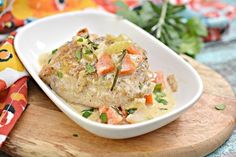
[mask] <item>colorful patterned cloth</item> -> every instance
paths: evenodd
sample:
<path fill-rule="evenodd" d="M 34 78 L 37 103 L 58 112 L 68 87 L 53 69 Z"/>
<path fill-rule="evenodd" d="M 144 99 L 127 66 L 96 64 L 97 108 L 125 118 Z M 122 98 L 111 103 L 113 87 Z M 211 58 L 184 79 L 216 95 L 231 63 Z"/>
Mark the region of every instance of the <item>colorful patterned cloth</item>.
<path fill-rule="evenodd" d="M 13 44 L 15 33 L 11 33 L 7 39 L 7 40 L 2 43 L 0 47 L 0 114 L 1 112 L 0 119 L 0 147 L 5 140 L 7 136 L 24 110 L 26 106 L 27 102 L 27 78 L 28 74 L 18 58 L 15 52 Z"/>
<path fill-rule="evenodd" d="M 15 52 L 13 44 L 14 37 L 16 33 L 11 33 L 11 32 L 35 19 L 36 19 L 54 14 L 70 11 L 79 10 L 87 8 L 103 8 L 108 11 L 114 13 L 117 9 L 114 3 L 117 0 L 0 0 L 0 40 L 4 39 L 8 36 L 6 40 L 2 41 L 0 47 L 0 147 L 5 140 L 7 136 L 24 110 L 27 104 L 27 84 L 28 74 L 18 58 Z M 231 21 L 236 14 L 236 7 L 231 6 L 217 1 L 201 0 L 171 0 L 172 3 L 179 4 L 186 4 L 188 8 L 186 12 L 183 12 L 183 16 L 188 17 L 197 16 L 208 26 L 209 34 L 205 41 L 219 40 L 222 34 L 228 27 Z M 128 5 L 132 7 L 138 6 L 142 0 L 124 0 Z M 162 0 L 153 0 L 154 2 L 158 3 Z"/>

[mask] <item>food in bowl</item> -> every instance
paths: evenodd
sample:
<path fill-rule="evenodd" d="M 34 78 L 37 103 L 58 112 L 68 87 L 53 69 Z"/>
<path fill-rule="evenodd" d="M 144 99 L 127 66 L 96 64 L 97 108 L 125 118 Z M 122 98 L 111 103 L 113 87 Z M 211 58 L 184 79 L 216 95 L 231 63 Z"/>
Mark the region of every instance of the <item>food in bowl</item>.
<path fill-rule="evenodd" d="M 39 75 L 42 80 L 46 83 L 60 96 L 69 103 L 84 117 L 97 122 L 109 124 L 130 124 L 145 121 L 169 112 L 175 106 L 175 102 L 171 91 L 177 91 L 177 84 L 174 75 L 169 75 L 167 81 L 165 81 L 162 71 L 152 72 L 149 67 L 146 51 L 133 42 L 130 38 L 125 35 L 113 36 L 114 35 L 99 36 L 94 34 L 90 34 L 86 28 L 79 31 L 73 39 L 60 47 L 54 50 L 49 55 L 45 55 L 40 58 L 43 65 Z M 171 87 L 167 86 L 168 82 Z"/>

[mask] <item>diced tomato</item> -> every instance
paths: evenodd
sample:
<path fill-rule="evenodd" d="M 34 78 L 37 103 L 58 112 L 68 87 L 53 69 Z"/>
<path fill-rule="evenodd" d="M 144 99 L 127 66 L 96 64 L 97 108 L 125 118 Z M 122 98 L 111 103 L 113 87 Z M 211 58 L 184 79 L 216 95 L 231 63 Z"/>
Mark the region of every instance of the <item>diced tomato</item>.
<path fill-rule="evenodd" d="M 96 69 L 98 74 L 100 75 L 104 75 L 111 72 L 115 69 L 115 66 L 111 57 L 109 54 L 104 53 L 98 60 L 98 62 L 96 64 Z"/>
<path fill-rule="evenodd" d="M 106 113 L 107 115 L 108 120 L 108 124 L 116 124 L 120 123 L 123 119 L 123 117 L 117 113 L 117 111 L 111 107 L 109 107 Z"/>
<path fill-rule="evenodd" d="M 120 123 L 123 119 L 123 117 L 117 113 L 117 111 L 111 107 L 101 106 L 99 107 L 99 111 L 100 115 L 102 113 L 106 113 L 108 121 L 108 124 L 116 124 Z"/>
<path fill-rule="evenodd" d="M 119 75 L 129 75 L 133 73 L 134 71 L 135 73 L 136 68 L 129 55 L 128 53 L 124 58 L 123 60 L 121 69 Z"/>
<path fill-rule="evenodd" d="M 103 113 L 107 112 L 108 108 L 105 106 L 99 106 L 98 110 L 99 108 L 99 113 Z"/>
<path fill-rule="evenodd" d="M 150 95 L 146 95 L 144 96 L 146 100 L 146 105 L 152 105 L 153 103 L 153 99 L 152 94 L 148 94 Z"/>
<path fill-rule="evenodd" d="M 142 53 L 140 50 L 133 45 L 132 45 L 128 47 L 127 50 L 129 54 L 134 54 L 141 55 Z"/>

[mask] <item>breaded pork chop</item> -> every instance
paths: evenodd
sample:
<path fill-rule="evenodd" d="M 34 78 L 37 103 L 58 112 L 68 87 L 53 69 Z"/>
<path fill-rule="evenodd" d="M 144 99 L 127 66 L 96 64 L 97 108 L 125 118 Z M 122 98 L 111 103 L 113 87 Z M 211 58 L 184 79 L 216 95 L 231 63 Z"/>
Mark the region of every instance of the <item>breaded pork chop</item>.
<path fill-rule="evenodd" d="M 109 35 L 102 37 L 95 35 L 89 35 L 86 28 L 79 31 L 75 37 L 73 37 L 72 41 L 65 43 L 64 45 L 53 51 L 48 63 L 44 64 L 39 75 L 42 79 L 45 82 L 59 95 L 69 103 L 78 104 L 96 108 L 103 105 L 110 106 L 110 105 L 119 107 L 120 106 L 125 105 L 131 102 L 136 98 L 143 98 L 147 94 L 152 93 L 154 86 L 149 77 L 150 71 L 145 51 L 140 48 L 124 35 L 117 36 L 117 37 Z"/>

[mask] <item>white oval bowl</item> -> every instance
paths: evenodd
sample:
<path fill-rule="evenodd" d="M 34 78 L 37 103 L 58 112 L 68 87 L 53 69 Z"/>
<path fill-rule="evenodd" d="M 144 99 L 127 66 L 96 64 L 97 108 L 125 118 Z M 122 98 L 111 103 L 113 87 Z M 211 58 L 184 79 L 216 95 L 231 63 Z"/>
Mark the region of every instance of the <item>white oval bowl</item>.
<path fill-rule="evenodd" d="M 202 93 L 203 87 L 201 79 L 198 74 L 193 68 L 174 52 L 155 38 L 140 28 L 128 21 L 112 14 L 89 11 L 84 11 L 82 12 L 73 12 L 55 15 L 35 21 L 23 27 L 16 36 L 14 43 L 17 54 L 24 65 L 33 78 L 52 101 L 69 117 L 83 128 L 96 135 L 107 138 L 120 139 L 133 137 L 147 133 L 159 128 L 169 123 L 177 118 L 197 101 Z M 91 33 L 95 33 L 100 35 L 111 34 L 117 35 L 120 34 L 126 34 L 135 42 L 148 51 L 148 58 L 152 71 L 160 70 L 164 71 L 165 76 L 169 74 L 174 74 L 178 82 L 179 87 L 178 92 L 174 94 L 176 101 L 176 105 L 174 109 L 165 115 L 140 123 L 125 125 L 113 125 L 101 124 L 84 118 L 72 107 L 47 86 L 38 76 L 41 67 L 38 62 L 38 59 L 41 53 L 53 50 L 72 38 L 78 30 L 85 27 L 87 27 Z"/>

